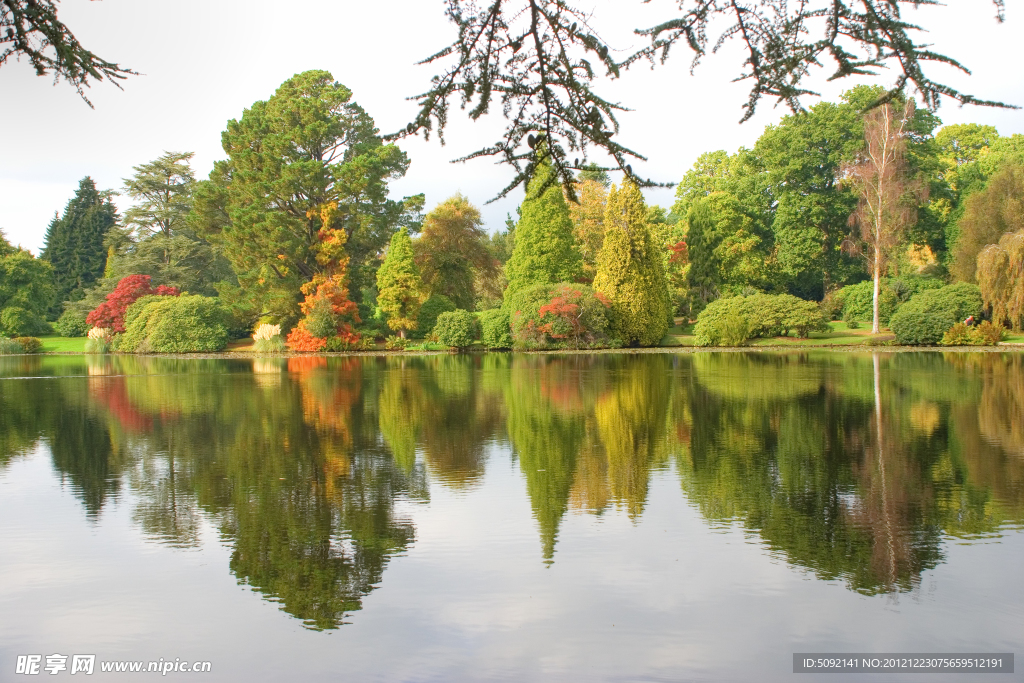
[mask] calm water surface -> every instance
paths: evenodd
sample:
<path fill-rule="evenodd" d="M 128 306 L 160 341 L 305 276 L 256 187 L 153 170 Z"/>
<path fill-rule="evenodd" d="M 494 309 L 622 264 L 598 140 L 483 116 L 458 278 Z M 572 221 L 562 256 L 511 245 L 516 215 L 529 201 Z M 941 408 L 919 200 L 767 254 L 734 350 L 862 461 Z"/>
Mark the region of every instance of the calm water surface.
<path fill-rule="evenodd" d="M 18 654 L 91 653 L 99 660 L 210 660 L 210 681 L 713 681 L 792 680 L 792 652 L 1024 652 L 1024 355 L 1004 353 L 809 353 L 805 352 L 186 360 L 125 357 L 0 357 L 0 680 L 13 680 Z M 899 681 L 975 680 L 971 676 L 901 675 Z M 97 673 L 89 681 L 154 677 Z M 982 679 L 1024 680 L 1022 673 Z M 857 675 L 826 677 L 852 683 Z"/>

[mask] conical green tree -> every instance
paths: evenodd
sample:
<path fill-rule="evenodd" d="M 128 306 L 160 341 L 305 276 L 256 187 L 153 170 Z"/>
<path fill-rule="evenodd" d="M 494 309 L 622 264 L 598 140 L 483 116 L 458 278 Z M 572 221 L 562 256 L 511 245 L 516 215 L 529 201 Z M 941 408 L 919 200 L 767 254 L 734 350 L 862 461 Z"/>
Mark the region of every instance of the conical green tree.
<path fill-rule="evenodd" d="M 417 326 L 417 318 L 423 298 L 423 284 L 414 260 L 412 244 L 407 229 L 403 228 L 393 235 L 386 257 L 377 274 L 377 303 L 386 316 L 389 327 L 398 332 L 403 339 L 407 330 L 414 330 Z"/>
<path fill-rule="evenodd" d="M 554 171 L 546 160 L 537 165 L 537 171 L 527 188 L 526 197 L 521 206 L 521 217 L 516 227 L 515 245 L 510 259 L 506 265 L 507 287 L 505 291 L 506 300 L 509 295 L 533 285 L 577 281 L 582 273 L 582 258 L 574 240 L 572 220 L 559 182 L 553 177 Z"/>
<path fill-rule="evenodd" d="M 54 218 L 47 230 L 46 241 L 41 257 L 53 264 L 55 277 L 55 305 L 50 314 L 57 315 L 64 301 L 80 299 L 85 289 L 91 286 L 103 275 L 107 254 L 104 237 L 117 220 L 116 209 L 110 199 L 110 193 L 98 191 L 93 180 L 88 176 L 82 179 L 74 197 L 67 204 L 63 216 Z"/>
<path fill-rule="evenodd" d="M 667 286 L 661 257 L 647 223 L 647 208 L 638 186 L 626 179 L 621 188 L 613 186 L 608 198 L 605 216 L 605 236 L 593 285 L 595 290 L 604 294 L 611 300 L 614 328 L 624 344 L 635 346 L 653 346 L 660 342 L 668 328 L 669 303 Z"/>

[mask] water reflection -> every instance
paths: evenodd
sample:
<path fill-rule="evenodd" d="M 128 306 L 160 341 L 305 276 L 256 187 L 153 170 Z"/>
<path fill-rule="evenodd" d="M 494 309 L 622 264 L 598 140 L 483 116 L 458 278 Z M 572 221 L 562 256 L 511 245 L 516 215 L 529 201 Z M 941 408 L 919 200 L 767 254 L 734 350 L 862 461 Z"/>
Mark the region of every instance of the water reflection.
<path fill-rule="evenodd" d="M 130 490 L 135 522 L 149 539 L 185 549 L 202 545 L 205 519 L 231 547 L 230 572 L 312 629 L 335 628 L 381 582 L 389 560 L 415 543 L 415 527 L 402 501 L 429 502 L 429 480 L 459 492 L 484 485 L 492 445 L 511 454 L 521 472 L 539 534 L 540 558 L 555 561 L 560 528 L 567 513 L 601 515 L 616 509 L 635 521 L 644 515 L 652 471 L 673 467 L 685 494 L 710 524 L 742 525 L 789 563 L 867 594 L 913 590 L 924 571 L 943 560 L 943 538 L 992 534 L 1024 520 L 1024 361 L 1020 354 L 697 353 L 691 354 L 300 358 L 214 361 L 124 357 L 0 358 L 0 468 L 45 443 L 55 470 L 96 520 L 110 500 Z"/>

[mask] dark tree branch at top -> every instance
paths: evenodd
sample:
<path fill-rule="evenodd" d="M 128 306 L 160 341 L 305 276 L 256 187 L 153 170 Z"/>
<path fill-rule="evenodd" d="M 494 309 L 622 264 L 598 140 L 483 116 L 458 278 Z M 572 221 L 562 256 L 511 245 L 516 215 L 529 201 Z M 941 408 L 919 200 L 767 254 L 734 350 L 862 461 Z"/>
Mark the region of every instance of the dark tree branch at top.
<path fill-rule="evenodd" d="M 640 61 L 664 64 L 676 44 L 682 42 L 694 53 L 691 71 L 708 52 L 715 53 L 733 37 L 743 42 L 747 56 L 736 79 L 753 81 L 741 121 L 749 119 L 764 96 L 786 104 L 793 112 L 802 111 L 801 97 L 818 94 L 803 84 L 814 68 L 835 65 L 829 81 L 854 75 L 877 75 L 881 68 L 899 67 L 894 85 L 875 105 L 886 103 L 912 83 L 929 109 L 935 110 L 944 96 L 965 104 L 1001 107 L 1012 105 L 977 98 L 931 79 L 924 71 L 925 63 L 939 63 L 970 73 L 957 59 L 931 51 L 912 37 L 925 29 L 903 21 L 904 8 L 940 4 L 937 0 L 677 0 L 678 16 L 650 28 L 635 31 L 652 42 L 620 63 L 610 57 L 610 48 L 592 26 L 592 16 L 560 0 L 492 0 L 484 6 L 473 0 L 448 0 L 446 14 L 459 31 L 455 42 L 419 63 L 448 65 L 443 73 L 432 79 L 431 89 L 415 97 L 421 108 L 414 121 L 388 139 L 435 131 L 442 142 L 453 99 L 474 121 L 486 113 L 497 98 L 507 123 L 502 139 L 455 161 L 491 156 L 514 167 L 517 176 L 495 197 L 500 198 L 530 178 L 542 157 L 553 165 L 556 177 L 573 197 L 572 171 L 586 164 L 589 151 L 597 147 L 612 157 L 615 166 L 643 186 L 658 186 L 654 181 L 636 178 L 628 161 L 645 157 L 612 139 L 619 130 L 616 112 L 628 110 L 624 105 L 604 99 L 591 88 L 598 76 L 620 77 L 622 70 Z M 998 22 L 1003 20 L 1004 0 L 993 0 Z M 712 23 L 722 31 L 713 43 L 708 40 Z"/>
<path fill-rule="evenodd" d="M 108 81 L 120 87 L 119 80 L 138 73 L 101 58 L 83 47 L 67 27 L 57 17 L 57 0 L 0 0 L 0 66 L 6 64 L 11 57 L 18 59 L 25 57 L 40 76 L 53 72 L 55 82 L 62 79 L 72 84 L 85 102 L 92 106 L 85 94 L 84 89 L 90 86 L 90 81 Z"/>

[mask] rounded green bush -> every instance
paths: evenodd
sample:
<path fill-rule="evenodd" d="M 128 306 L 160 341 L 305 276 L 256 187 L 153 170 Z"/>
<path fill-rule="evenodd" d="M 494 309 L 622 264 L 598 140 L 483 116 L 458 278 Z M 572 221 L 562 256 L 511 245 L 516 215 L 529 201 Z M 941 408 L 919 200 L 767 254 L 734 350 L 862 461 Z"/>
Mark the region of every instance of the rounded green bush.
<path fill-rule="evenodd" d="M 124 352 L 187 353 L 220 351 L 226 346 L 228 335 L 225 323 L 226 315 L 216 299 L 195 295 L 183 295 L 176 297 L 161 296 L 144 297 L 129 307 L 125 315 L 126 331 L 118 338 L 117 349 Z"/>
<path fill-rule="evenodd" d="M 418 314 L 417 321 L 416 336 L 422 338 L 431 332 L 434 328 L 437 322 L 438 316 L 443 313 L 456 310 L 454 303 L 447 297 L 443 295 L 431 295 L 421 306 Z"/>
<path fill-rule="evenodd" d="M 491 349 L 506 349 L 511 348 L 513 344 L 510 319 L 508 312 L 501 309 L 492 309 L 479 313 L 479 320 L 481 327 L 481 340 L 485 347 Z"/>
<path fill-rule="evenodd" d="M 812 331 L 825 331 L 829 329 L 827 315 L 815 302 L 807 301 L 788 294 L 774 295 L 758 293 L 752 295 L 723 298 L 713 301 L 699 314 L 694 330 L 697 346 L 740 346 L 750 338 L 784 336 L 793 331 L 798 337 L 805 337 Z"/>
<path fill-rule="evenodd" d="M 927 312 L 915 310 L 909 310 L 905 307 L 895 313 L 890 323 L 890 328 L 896 337 L 896 342 L 901 345 L 934 345 L 940 342 L 946 332 L 957 322 L 956 318 L 947 311 Z"/>
<path fill-rule="evenodd" d="M 470 312 L 459 309 L 454 311 L 444 312 L 438 315 L 436 324 L 433 331 L 441 344 L 459 349 L 463 349 L 472 345 L 476 337 L 477 327 L 476 317 Z"/>
<path fill-rule="evenodd" d="M 74 310 L 66 310 L 59 318 L 54 325 L 55 330 L 63 337 L 85 337 L 91 327 L 86 321 L 86 315 L 80 311 Z"/>

